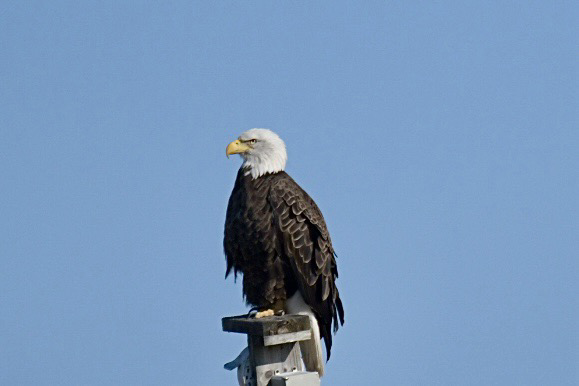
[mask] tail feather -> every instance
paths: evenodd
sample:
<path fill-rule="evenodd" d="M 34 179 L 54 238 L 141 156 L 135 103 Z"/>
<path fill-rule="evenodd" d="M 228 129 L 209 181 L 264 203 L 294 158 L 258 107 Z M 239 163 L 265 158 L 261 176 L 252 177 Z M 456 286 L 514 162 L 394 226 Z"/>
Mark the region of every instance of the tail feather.
<path fill-rule="evenodd" d="M 304 364 L 307 371 L 317 371 L 320 377 L 324 375 L 324 365 L 319 327 L 316 318 L 313 314 L 309 315 L 312 333 L 312 339 L 300 342 L 300 347 Z"/>
<path fill-rule="evenodd" d="M 286 312 L 289 314 L 300 314 L 309 316 L 312 334 L 311 339 L 300 342 L 300 349 L 302 354 L 302 358 L 307 371 L 317 371 L 320 377 L 324 375 L 324 365 L 321 341 L 320 330 L 316 317 L 312 310 L 305 302 L 298 290 L 294 295 L 287 300 L 286 305 Z"/>

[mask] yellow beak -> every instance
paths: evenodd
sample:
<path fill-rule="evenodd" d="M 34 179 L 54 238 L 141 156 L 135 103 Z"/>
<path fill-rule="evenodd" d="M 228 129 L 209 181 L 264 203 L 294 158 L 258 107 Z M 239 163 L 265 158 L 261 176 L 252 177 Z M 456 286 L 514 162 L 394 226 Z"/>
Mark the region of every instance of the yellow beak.
<path fill-rule="evenodd" d="M 226 156 L 229 157 L 229 155 L 242 153 L 250 149 L 249 148 L 249 147 L 238 139 L 232 142 L 227 146 L 226 151 Z"/>

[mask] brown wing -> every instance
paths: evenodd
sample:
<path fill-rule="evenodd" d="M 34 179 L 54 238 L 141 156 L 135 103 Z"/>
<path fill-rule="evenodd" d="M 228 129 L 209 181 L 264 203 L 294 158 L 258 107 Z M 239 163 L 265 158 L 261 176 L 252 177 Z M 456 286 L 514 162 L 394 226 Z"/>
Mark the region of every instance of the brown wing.
<path fill-rule="evenodd" d="M 331 330 L 333 325 L 334 333 L 338 328 L 338 319 L 342 325 L 344 322 L 344 313 L 342 304 L 335 281 L 338 276 L 334 250 L 331 241 L 323 216 L 316 204 L 302 188 L 288 175 L 284 173 L 283 177 L 276 180 L 271 187 L 269 197 L 274 213 L 274 223 L 280 233 L 280 238 L 283 242 L 283 251 L 292 266 L 300 291 L 305 301 L 312 309 L 317 317 L 321 333 L 326 343 L 327 355 L 329 360 L 332 342 Z"/>

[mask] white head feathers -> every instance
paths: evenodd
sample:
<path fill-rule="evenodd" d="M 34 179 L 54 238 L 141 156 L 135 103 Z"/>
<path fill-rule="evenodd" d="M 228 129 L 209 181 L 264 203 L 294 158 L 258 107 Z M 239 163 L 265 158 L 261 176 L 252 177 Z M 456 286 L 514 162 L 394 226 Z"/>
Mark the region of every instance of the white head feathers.
<path fill-rule="evenodd" d="M 268 129 L 255 128 L 246 131 L 240 135 L 239 140 L 249 145 L 249 149 L 240 154 L 244 160 L 243 167 L 249 170 L 245 174 L 251 174 L 253 179 L 257 178 L 265 174 L 279 172 L 285 169 L 287 158 L 287 154 L 284 141 L 275 133 Z"/>

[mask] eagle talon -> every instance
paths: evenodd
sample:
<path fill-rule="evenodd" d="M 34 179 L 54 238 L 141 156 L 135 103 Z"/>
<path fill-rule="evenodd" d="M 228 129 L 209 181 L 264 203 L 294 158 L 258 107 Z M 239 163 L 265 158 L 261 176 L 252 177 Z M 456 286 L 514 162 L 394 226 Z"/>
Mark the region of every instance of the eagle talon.
<path fill-rule="evenodd" d="M 252 307 L 248 312 L 246 316 L 248 318 L 255 318 L 255 316 L 260 308 L 261 307 Z"/>
<path fill-rule="evenodd" d="M 274 315 L 274 311 L 271 309 L 267 309 L 267 310 L 256 312 L 255 316 L 253 317 L 256 319 L 272 316 Z"/>

